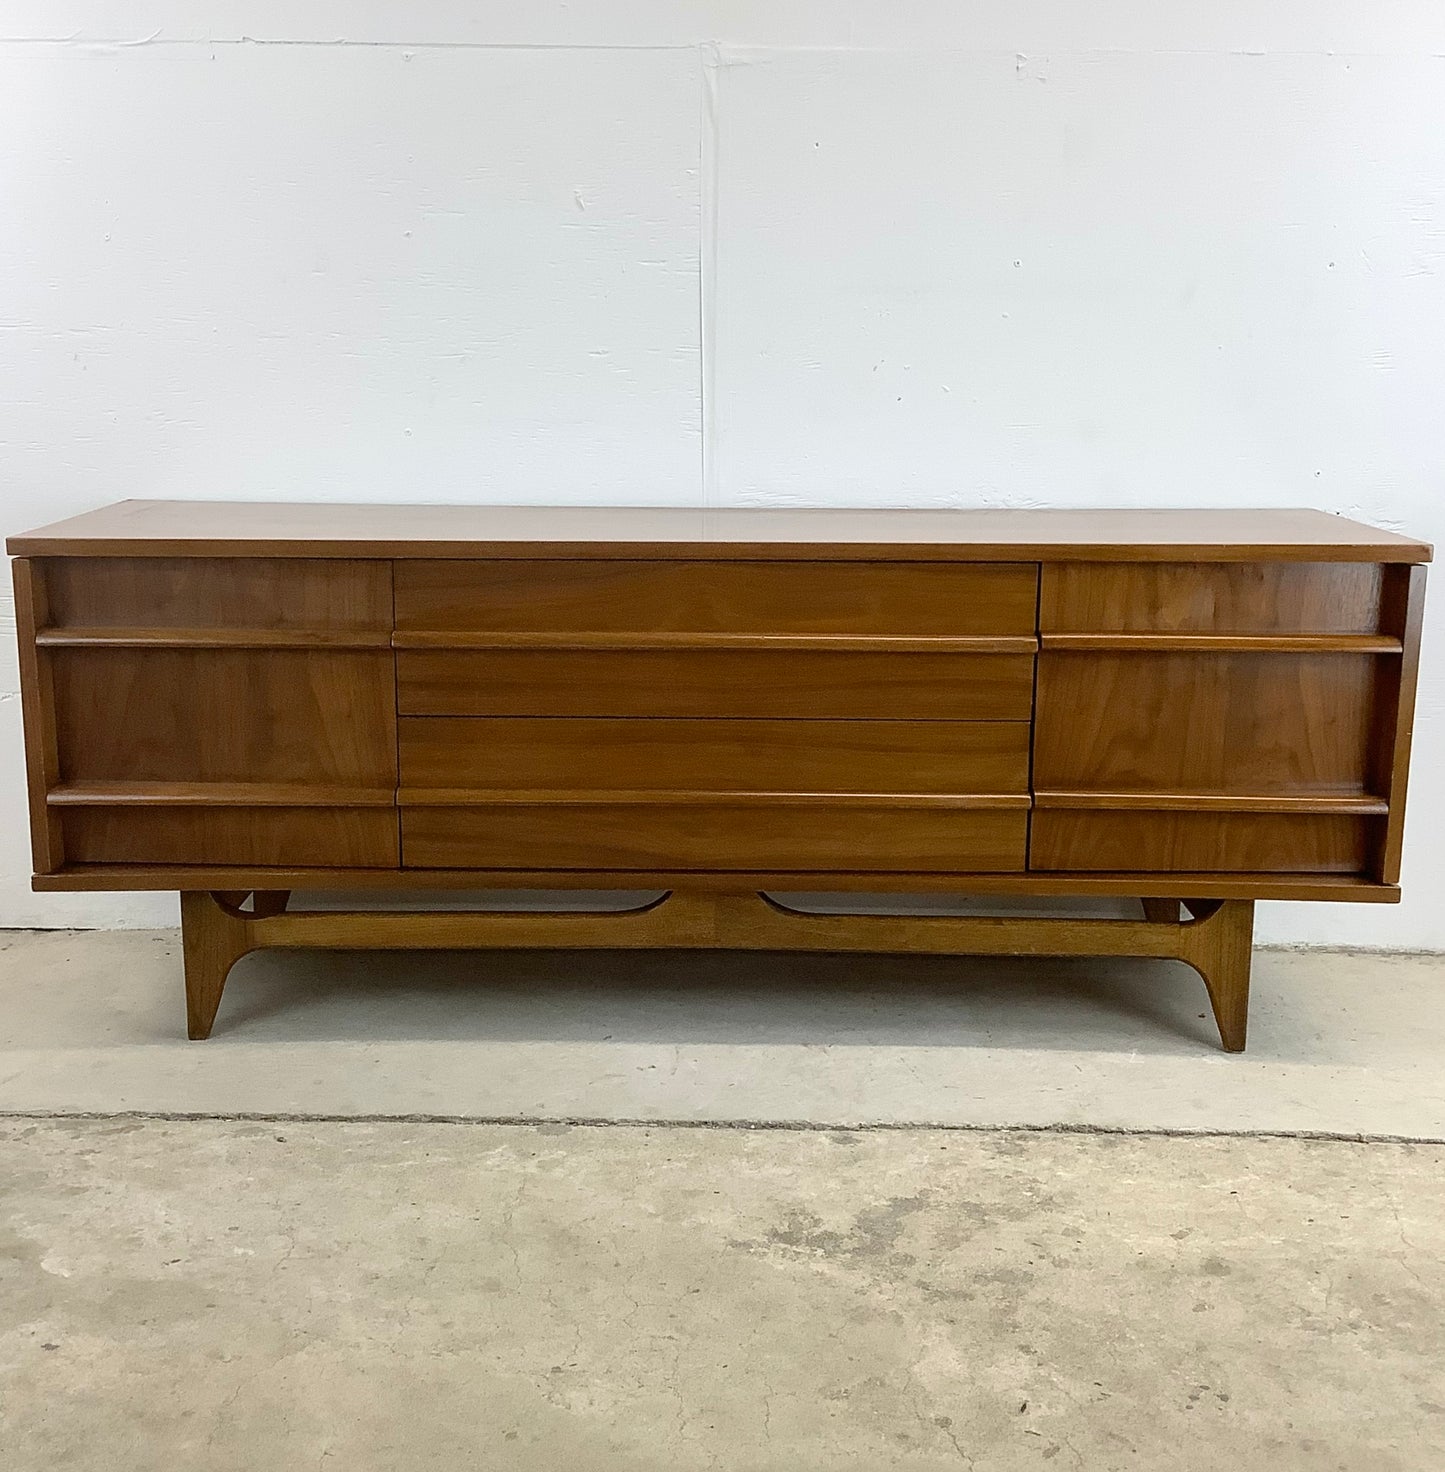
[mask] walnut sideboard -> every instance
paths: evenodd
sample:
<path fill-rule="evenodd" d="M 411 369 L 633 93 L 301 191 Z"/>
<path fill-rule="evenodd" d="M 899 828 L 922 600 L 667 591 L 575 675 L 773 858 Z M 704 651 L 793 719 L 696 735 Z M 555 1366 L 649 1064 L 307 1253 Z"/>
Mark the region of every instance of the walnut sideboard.
<path fill-rule="evenodd" d="M 1164 957 L 1186 960 L 1203 975 L 1225 1049 L 1244 1048 L 1255 900 L 1395 901 L 1428 545 L 1314 511 L 898 512 L 318 506 L 130 501 L 12 539 L 36 888 L 180 890 L 189 1035 L 208 1036 L 233 961 L 263 947 L 630 947 Z M 1139 918 L 817 913 L 778 896 L 818 891 L 1129 897 Z M 306 910 L 305 891 L 359 889 L 626 889 L 642 897 L 622 912 Z"/>

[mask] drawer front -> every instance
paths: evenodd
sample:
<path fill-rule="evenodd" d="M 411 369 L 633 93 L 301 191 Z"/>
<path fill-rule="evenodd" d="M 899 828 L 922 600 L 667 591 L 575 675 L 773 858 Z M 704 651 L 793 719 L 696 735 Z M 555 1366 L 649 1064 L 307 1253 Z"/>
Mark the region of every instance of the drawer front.
<path fill-rule="evenodd" d="M 1040 654 L 1034 776 L 1036 789 L 1112 793 L 1236 793 L 1254 795 L 1364 792 L 1368 784 L 1378 658 L 1346 653 L 1100 653 L 1046 651 Z"/>
<path fill-rule="evenodd" d="M 569 719 L 405 717 L 400 722 L 400 767 L 403 804 L 415 793 L 451 789 L 590 792 L 643 791 L 908 794 L 1027 794 L 1029 725 L 1022 722 L 958 722 L 635 719 Z"/>
<path fill-rule="evenodd" d="M 916 637 L 1033 636 L 1035 629 L 1038 569 L 1034 564 L 973 565 L 940 563 L 686 562 L 507 560 L 465 561 L 400 560 L 395 567 L 396 624 L 399 635 L 448 632 L 532 634 L 725 634 Z"/>
<path fill-rule="evenodd" d="M 1029 867 L 1034 871 L 1229 873 L 1359 873 L 1366 869 L 1380 819 L 1344 815 L 1223 812 L 1077 811 L 1039 809 L 1033 815 Z"/>
<path fill-rule="evenodd" d="M 1021 810 L 851 808 L 844 803 L 798 807 L 691 802 L 672 804 L 567 804 L 404 808 L 402 815 L 403 862 L 405 866 L 518 870 L 830 872 L 1017 872 L 1023 869 L 1028 814 Z"/>
<path fill-rule="evenodd" d="M 97 807 L 66 807 L 61 818 L 67 860 L 82 863 L 359 867 L 394 868 L 398 861 L 398 818 L 394 808 L 328 809 L 269 807 Z"/>
<path fill-rule="evenodd" d="M 52 651 L 51 664 L 61 769 L 65 781 L 293 782 L 301 786 L 347 784 L 385 788 L 396 784 L 394 658 L 385 652 L 224 649 L 66 648 Z"/>
<path fill-rule="evenodd" d="M 1380 565 L 1355 563 L 1105 564 L 1058 563 L 1043 566 L 1040 596 L 1041 633 L 1272 634 L 1375 634 L 1382 628 L 1383 569 Z"/>
<path fill-rule="evenodd" d="M 730 650 L 549 651 L 545 650 L 402 650 L 397 656 L 399 710 L 406 715 L 751 717 L 769 718 L 1029 720 L 1032 704 L 1033 656 L 1017 655 Z"/>
<path fill-rule="evenodd" d="M 244 630 L 291 631 L 318 643 L 346 635 L 372 635 L 382 647 L 388 642 L 392 623 L 391 569 L 387 562 L 331 559 L 62 557 L 44 561 L 48 622 L 55 629 Z"/>

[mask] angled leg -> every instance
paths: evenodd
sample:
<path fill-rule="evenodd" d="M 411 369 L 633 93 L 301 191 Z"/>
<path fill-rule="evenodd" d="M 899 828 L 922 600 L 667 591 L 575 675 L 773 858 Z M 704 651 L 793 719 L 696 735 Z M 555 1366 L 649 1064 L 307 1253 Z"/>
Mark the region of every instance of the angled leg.
<path fill-rule="evenodd" d="M 182 934 L 188 1037 L 195 1041 L 209 1037 L 228 974 L 235 961 L 252 949 L 247 922 L 236 915 L 215 896 L 205 892 L 182 892 L 181 897 Z"/>
<path fill-rule="evenodd" d="M 1246 1044 L 1251 969 L 1254 901 L 1185 901 L 1193 920 L 1182 928 L 1186 941 L 1184 957 L 1202 975 L 1225 1052 L 1243 1052 Z"/>
<path fill-rule="evenodd" d="M 1179 924 L 1181 918 L 1180 901 L 1145 897 L 1141 903 L 1146 920 L 1155 923 Z"/>

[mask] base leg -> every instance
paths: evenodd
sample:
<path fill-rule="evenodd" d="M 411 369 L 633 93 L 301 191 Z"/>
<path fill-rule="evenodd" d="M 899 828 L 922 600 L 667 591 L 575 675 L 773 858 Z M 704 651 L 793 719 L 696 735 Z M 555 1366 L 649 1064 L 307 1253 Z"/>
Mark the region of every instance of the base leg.
<path fill-rule="evenodd" d="M 233 964 L 251 948 L 247 938 L 247 924 L 221 907 L 215 896 L 205 892 L 182 892 L 181 897 L 182 936 L 188 1036 L 192 1041 L 209 1038 L 227 977 Z"/>
<path fill-rule="evenodd" d="M 1251 969 L 1254 901 L 1231 900 L 1219 902 L 1184 902 L 1195 919 L 1185 930 L 1193 942 L 1184 958 L 1202 975 L 1225 1052 L 1243 1052 L 1246 1044 Z"/>

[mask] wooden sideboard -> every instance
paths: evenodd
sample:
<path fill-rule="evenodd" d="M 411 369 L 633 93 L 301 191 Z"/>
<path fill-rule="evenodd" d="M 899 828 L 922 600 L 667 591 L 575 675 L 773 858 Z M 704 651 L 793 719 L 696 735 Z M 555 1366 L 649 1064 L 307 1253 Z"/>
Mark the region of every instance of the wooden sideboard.
<path fill-rule="evenodd" d="M 12 539 L 36 888 L 180 890 L 190 1036 L 208 1036 L 231 963 L 261 947 L 682 947 L 1182 958 L 1204 976 L 1225 1048 L 1244 1047 L 1254 900 L 1396 900 L 1427 545 L 1315 511 L 960 512 L 314 506 L 129 501 Z M 306 890 L 362 889 L 632 889 L 647 897 L 620 913 L 306 911 Z M 1130 897 L 1140 918 L 816 913 L 777 897 L 807 891 Z"/>

